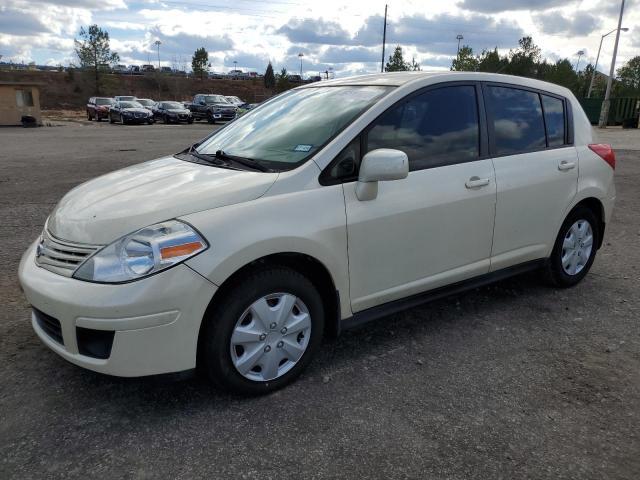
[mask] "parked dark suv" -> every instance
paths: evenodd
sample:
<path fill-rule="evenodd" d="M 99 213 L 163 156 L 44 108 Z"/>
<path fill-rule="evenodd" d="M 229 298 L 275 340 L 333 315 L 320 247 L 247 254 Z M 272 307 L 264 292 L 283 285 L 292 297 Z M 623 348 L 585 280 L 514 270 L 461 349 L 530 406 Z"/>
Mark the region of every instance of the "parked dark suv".
<path fill-rule="evenodd" d="M 105 119 L 109 117 L 109 111 L 110 107 L 114 102 L 113 98 L 101 97 L 91 97 L 88 102 L 86 106 L 86 111 L 88 120 L 91 121 L 95 118 L 99 123 L 103 118 Z"/>

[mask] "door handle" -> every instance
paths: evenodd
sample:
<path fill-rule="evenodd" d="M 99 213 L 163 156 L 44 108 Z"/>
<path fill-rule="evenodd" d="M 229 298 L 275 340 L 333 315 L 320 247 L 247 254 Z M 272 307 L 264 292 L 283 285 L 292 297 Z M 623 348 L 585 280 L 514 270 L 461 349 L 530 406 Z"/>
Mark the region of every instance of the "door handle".
<path fill-rule="evenodd" d="M 485 178 L 481 179 L 480 177 L 476 176 L 472 176 L 469 180 L 465 182 L 465 187 L 468 189 L 478 188 L 483 187 L 489 185 L 490 181 L 490 179 L 489 178 Z"/>
<path fill-rule="evenodd" d="M 567 171 L 572 169 L 575 168 L 576 164 L 575 162 L 569 162 L 565 160 L 562 160 L 558 166 L 559 171 Z"/>

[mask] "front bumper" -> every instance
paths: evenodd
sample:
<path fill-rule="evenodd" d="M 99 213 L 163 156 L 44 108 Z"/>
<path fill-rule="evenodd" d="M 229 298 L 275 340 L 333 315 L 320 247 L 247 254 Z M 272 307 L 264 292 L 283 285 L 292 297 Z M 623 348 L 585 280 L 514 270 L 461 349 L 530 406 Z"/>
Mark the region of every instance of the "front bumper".
<path fill-rule="evenodd" d="M 34 259 L 36 242 L 23 255 L 19 268 L 19 279 L 28 300 L 34 308 L 59 322 L 62 341 L 57 341 L 33 313 L 32 324 L 36 333 L 47 346 L 72 363 L 102 373 L 127 377 L 141 376 L 182 371 L 195 368 L 198 335 L 202 318 L 217 287 L 187 266 L 182 264 L 144 279 L 120 285 L 109 285 L 86 282 L 58 275 L 37 266 Z M 110 353 L 106 360 L 83 355 L 78 340 L 78 334 L 87 330 L 114 332 Z"/>

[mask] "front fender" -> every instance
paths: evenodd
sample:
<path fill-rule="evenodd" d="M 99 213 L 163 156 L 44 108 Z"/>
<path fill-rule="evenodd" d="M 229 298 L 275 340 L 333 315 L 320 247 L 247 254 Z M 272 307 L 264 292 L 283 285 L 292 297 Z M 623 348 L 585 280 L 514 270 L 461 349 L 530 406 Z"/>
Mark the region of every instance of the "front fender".
<path fill-rule="evenodd" d="M 312 257 L 325 266 L 332 278 L 334 284 L 340 295 L 342 316 L 346 317 L 351 315 L 349 297 L 346 219 L 342 186 L 337 185 L 265 197 L 252 201 L 188 215 L 181 218 L 200 231 L 210 244 L 210 249 L 186 262 L 189 266 L 218 286 L 222 285 L 231 275 L 252 262 L 266 256 L 281 253 L 298 253 Z"/>

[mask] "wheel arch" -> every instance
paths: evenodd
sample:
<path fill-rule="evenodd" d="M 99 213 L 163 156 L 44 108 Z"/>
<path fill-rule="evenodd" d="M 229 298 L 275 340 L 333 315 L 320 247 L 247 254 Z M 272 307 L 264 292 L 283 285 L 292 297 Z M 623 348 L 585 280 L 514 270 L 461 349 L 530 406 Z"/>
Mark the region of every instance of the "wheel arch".
<path fill-rule="evenodd" d="M 592 211 L 598 221 L 598 243 L 597 248 L 602 247 L 606 223 L 605 222 L 605 211 L 604 206 L 601 200 L 593 196 L 589 196 L 580 200 L 571 208 L 567 214 L 579 207 L 585 207 Z"/>
<path fill-rule="evenodd" d="M 324 334 L 330 337 L 336 337 L 340 331 L 341 310 L 340 303 L 340 294 L 328 268 L 319 260 L 307 254 L 296 252 L 282 252 L 266 255 L 256 259 L 242 266 L 224 280 L 215 293 L 209 303 L 199 330 L 197 348 L 197 361 L 199 362 L 201 353 L 202 335 L 205 323 L 204 319 L 209 315 L 219 299 L 223 298 L 231 288 L 249 274 L 257 270 L 272 267 L 284 267 L 289 268 L 303 275 L 314 285 L 321 297 L 326 316 Z"/>

